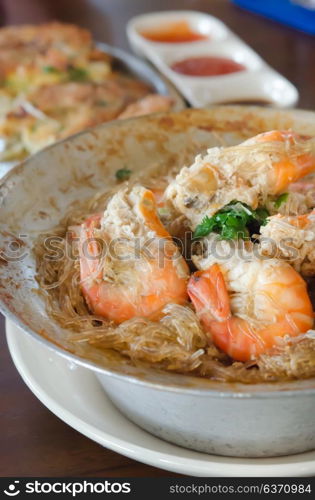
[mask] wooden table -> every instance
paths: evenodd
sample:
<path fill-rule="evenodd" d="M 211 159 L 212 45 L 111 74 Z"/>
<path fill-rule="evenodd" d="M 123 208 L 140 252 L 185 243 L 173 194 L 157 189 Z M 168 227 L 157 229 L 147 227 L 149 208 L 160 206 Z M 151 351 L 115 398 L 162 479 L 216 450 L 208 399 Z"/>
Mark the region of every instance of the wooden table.
<path fill-rule="evenodd" d="M 0 6 L 6 10 L 5 22 L 29 22 L 47 19 L 59 19 L 78 23 L 92 30 L 96 39 L 108 42 L 127 49 L 128 47 L 125 35 L 125 23 L 131 17 L 142 12 L 167 9 L 192 9 L 207 12 L 219 17 L 233 30 L 257 51 L 266 61 L 294 83 L 300 91 L 299 107 L 315 109 L 315 38 L 274 23 L 241 10 L 225 0 L 153 0 L 100 0 L 89 7 L 86 0 L 76 0 L 74 10 L 72 0 L 60 2 L 37 0 L 0 0 Z M 6 347 L 4 333 L 4 321 L 0 318 L 0 412 L 0 476 L 106 476 L 119 477 L 172 475 L 172 474 L 144 465 L 102 448 L 69 427 L 48 411 L 35 397 L 22 382 L 11 361 Z M 102 11 L 97 9 L 97 5 L 102 6 Z M 42 8 L 47 4 L 47 9 Z"/>

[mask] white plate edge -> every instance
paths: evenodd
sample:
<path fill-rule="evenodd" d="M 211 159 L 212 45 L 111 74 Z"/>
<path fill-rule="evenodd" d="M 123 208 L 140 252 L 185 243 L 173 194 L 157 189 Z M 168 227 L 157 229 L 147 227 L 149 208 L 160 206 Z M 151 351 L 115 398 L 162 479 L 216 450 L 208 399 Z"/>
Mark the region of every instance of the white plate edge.
<path fill-rule="evenodd" d="M 291 459 L 298 458 L 300 462 L 276 463 L 288 457 L 281 457 L 269 459 L 244 459 L 206 455 L 209 459 L 209 463 L 205 463 L 195 458 L 176 457 L 158 452 L 154 450 L 132 444 L 126 445 L 126 441 L 112 436 L 102 430 L 97 431 L 95 427 L 87 423 L 59 404 L 55 399 L 48 395 L 45 390 L 34 377 L 25 362 L 19 345 L 17 329 L 12 323 L 6 320 L 6 336 L 10 354 L 16 368 L 24 382 L 39 400 L 45 406 L 55 415 L 71 427 L 101 445 L 123 455 L 146 464 L 166 470 L 192 476 L 211 477 L 305 477 L 315 474 L 315 452 L 309 452 L 289 457 Z M 77 367 L 84 372 L 88 368 Z M 35 340 L 31 338 L 31 342 L 35 344 Z M 243 460 L 243 463 L 238 463 Z"/>

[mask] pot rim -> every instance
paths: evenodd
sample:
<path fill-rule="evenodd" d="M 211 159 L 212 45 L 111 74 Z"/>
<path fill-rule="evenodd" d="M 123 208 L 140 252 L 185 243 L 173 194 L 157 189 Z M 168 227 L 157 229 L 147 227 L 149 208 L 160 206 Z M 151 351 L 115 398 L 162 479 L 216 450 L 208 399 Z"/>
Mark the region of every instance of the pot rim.
<path fill-rule="evenodd" d="M 12 312 L 8 305 L 1 298 L 0 303 L 0 311 L 10 320 L 26 333 L 43 344 L 49 349 L 74 363 L 89 369 L 97 374 L 122 380 L 140 385 L 149 389 L 208 397 L 220 398 L 265 399 L 270 398 L 315 395 L 315 378 L 282 382 L 268 382 L 261 384 L 228 383 L 206 379 L 201 377 L 179 374 L 155 369 L 151 367 L 144 369 L 141 375 L 120 372 L 107 368 L 87 359 L 83 358 L 60 347 L 34 331 Z M 130 121 L 145 119 L 147 117 L 138 117 L 120 121 L 114 121 L 96 126 L 77 133 L 70 137 L 57 142 L 38 152 L 16 165 L 5 175 L 0 180 L 0 187 L 9 180 L 12 174 L 20 169 L 24 170 L 31 161 L 36 157 L 59 144 L 66 142 L 84 134 L 91 133 L 94 129 L 110 127 L 114 124 L 119 127 Z M 212 106 L 216 109 L 224 107 L 225 111 L 229 109 L 254 111 L 263 109 L 258 106 L 232 105 L 230 106 Z M 315 116 L 315 112 L 309 110 L 296 109 L 288 111 L 298 115 L 310 118 Z M 262 112 L 276 112 L 273 108 L 265 107 Z M 189 114 L 199 110 L 188 109 L 181 112 Z M 158 113 L 154 116 L 161 116 L 165 113 Z"/>

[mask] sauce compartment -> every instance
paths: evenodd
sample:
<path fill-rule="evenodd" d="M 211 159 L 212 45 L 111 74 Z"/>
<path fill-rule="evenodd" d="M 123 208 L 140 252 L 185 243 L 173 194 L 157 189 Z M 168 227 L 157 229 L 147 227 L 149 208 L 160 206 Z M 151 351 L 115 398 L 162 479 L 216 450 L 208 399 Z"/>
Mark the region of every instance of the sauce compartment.
<path fill-rule="evenodd" d="M 128 37 L 133 39 L 132 44 L 139 45 L 140 53 L 142 44 L 151 45 L 153 50 L 158 50 L 158 48 L 172 47 L 177 46 L 188 45 L 211 40 L 220 40 L 228 37 L 228 30 L 222 22 L 214 17 L 205 15 L 201 13 L 192 11 L 171 11 L 167 12 L 159 12 L 146 14 L 134 17 L 129 22 L 127 26 Z M 176 35 L 173 41 L 157 41 L 158 34 L 163 34 L 178 29 L 184 31 L 184 24 L 188 33 L 200 35 L 201 39 L 191 39 L 186 41 L 182 40 L 175 41 Z M 147 38 L 148 34 L 153 34 L 154 40 Z"/>
<path fill-rule="evenodd" d="M 237 72 L 246 70 L 246 66 L 231 59 L 219 57 L 203 56 L 196 57 L 188 58 L 176 62 L 171 65 L 171 69 L 176 72 L 185 76 L 199 77 L 220 76 Z"/>
<path fill-rule="evenodd" d="M 198 107 L 234 101 L 263 101 L 278 107 L 287 107 L 292 106 L 298 101 L 298 91 L 289 81 L 269 66 L 265 62 L 259 55 L 232 32 L 219 20 L 209 15 L 193 11 L 169 11 L 146 14 L 132 18 L 127 25 L 127 34 L 132 49 L 139 55 L 147 59 L 158 68 L 160 72 L 170 80 L 192 106 Z M 186 60 L 212 58 L 226 59 L 245 67 L 237 71 L 226 72 L 225 74 L 199 75 L 184 74 L 172 66 Z M 172 28 L 178 31 L 178 35 L 170 33 Z M 207 61 L 201 61 L 201 65 L 206 65 Z"/>
<path fill-rule="evenodd" d="M 161 63 L 173 72 L 172 66 L 182 60 L 207 57 L 221 58 L 230 60 L 243 66 L 244 67 L 243 71 L 253 71 L 261 69 L 264 65 L 264 61 L 250 48 L 241 41 L 234 42 L 235 40 L 228 39 L 223 43 L 219 41 L 200 45 L 197 47 L 193 44 L 186 48 L 181 50 L 171 49 L 163 54 L 163 61 L 161 57 Z M 211 79 L 216 78 L 220 78 L 232 75 L 232 73 L 229 75 L 217 75 L 209 77 Z M 193 77 L 199 79 L 208 78 L 204 76 L 202 77 Z M 174 72 L 178 75 L 180 73 Z"/>

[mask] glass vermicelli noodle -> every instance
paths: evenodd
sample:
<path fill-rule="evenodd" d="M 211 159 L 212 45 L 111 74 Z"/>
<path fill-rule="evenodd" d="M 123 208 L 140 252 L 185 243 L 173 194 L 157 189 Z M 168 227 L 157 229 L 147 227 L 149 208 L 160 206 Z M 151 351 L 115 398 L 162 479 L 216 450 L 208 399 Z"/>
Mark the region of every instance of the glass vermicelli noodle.
<path fill-rule="evenodd" d="M 133 363 L 145 363 L 163 370 L 203 377 L 224 382 L 260 383 L 309 378 L 315 375 L 315 333 L 313 329 L 313 311 L 308 284 L 302 270 L 310 267 L 300 260 L 296 266 L 289 262 L 281 252 L 274 256 L 261 244 L 261 235 L 268 227 L 271 238 L 275 220 L 286 217 L 286 225 L 298 233 L 297 241 L 302 242 L 301 231 L 307 231 L 308 241 L 315 240 L 315 223 L 312 216 L 313 200 L 304 189 L 303 182 L 310 184 L 315 167 L 312 143 L 290 132 L 273 132 L 259 136 L 233 148 L 212 148 L 204 157 L 198 156 L 192 166 L 183 168 L 180 172 L 158 173 L 152 169 L 143 174 L 119 180 L 114 188 L 103 192 L 72 210 L 48 236 L 55 238 L 54 254 L 47 257 L 47 235 L 42 235 L 34 247 L 37 263 L 37 279 L 46 301 L 48 314 L 67 330 L 67 340 L 74 344 L 91 345 L 101 353 L 109 349 L 118 352 Z M 94 240 L 121 238 L 123 251 L 128 253 L 134 240 L 142 242 L 149 236 L 153 241 L 150 255 L 140 246 L 139 255 L 126 261 L 106 254 L 103 261 L 97 253 Z M 192 232 L 194 245 L 189 249 L 192 256 L 185 263 L 187 248 L 179 247 L 186 230 Z M 234 255 L 227 260 L 221 257 L 235 245 L 244 247 L 246 260 Z M 157 265 L 162 240 L 169 258 L 162 266 Z M 89 263 L 81 251 L 86 242 L 93 258 Z M 304 245 L 301 254 L 305 260 L 310 254 Z M 213 250 L 212 242 L 222 251 L 219 257 Z M 290 173 L 286 179 L 282 164 Z M 191 246 L 191 238 L 184 243 Z"/>

